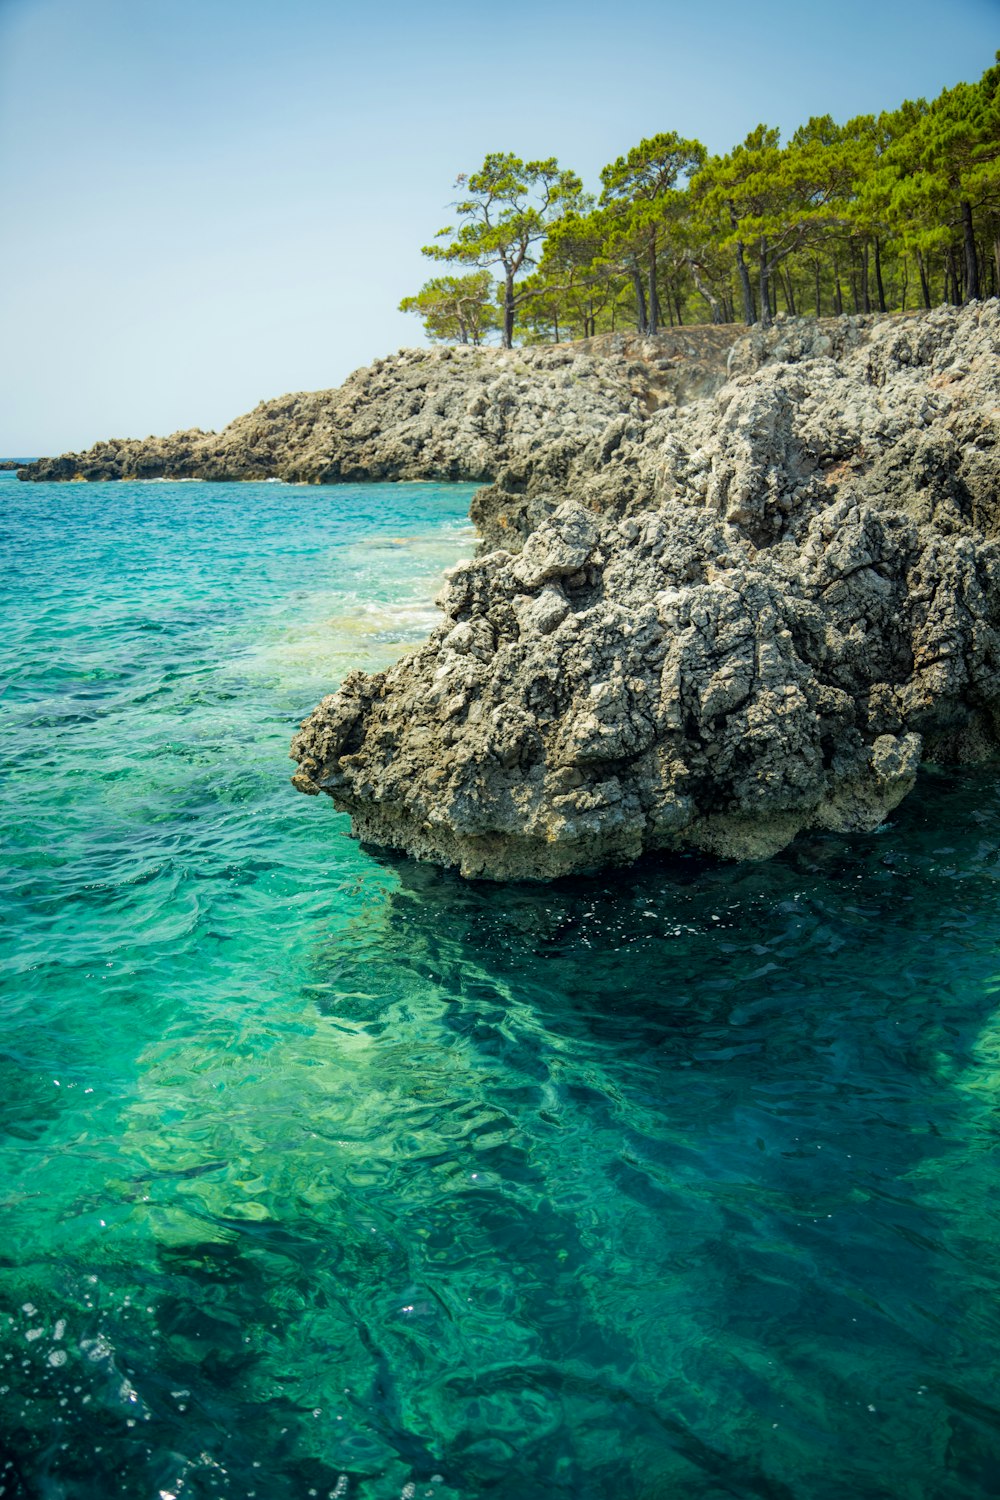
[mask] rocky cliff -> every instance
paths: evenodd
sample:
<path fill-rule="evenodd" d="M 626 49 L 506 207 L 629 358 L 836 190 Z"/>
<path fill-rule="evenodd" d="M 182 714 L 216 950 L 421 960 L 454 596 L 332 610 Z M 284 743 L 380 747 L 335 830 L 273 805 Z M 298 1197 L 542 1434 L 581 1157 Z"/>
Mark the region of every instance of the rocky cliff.
<path fill-rule="evenodd" d="M 535 353 L 553 387 L 543 401 L 518 353 L 503 376 L 505 430 L 529 433 L 520 403 L 533 407 L 531 435 L 453 461 L 459 474 L 491 473 L 473 508 L 487 549 L 450 578 L 441 600 L 442 622 L 425 645 L 380 675 L 354 674 L 307 719 L 292 745 L 300 790 L 330 794 L 359 837 L 491 878 L 545 878 L 630 861 L 648 850 L 694 848 L 733 858 L 769 856 L 805 827 L 871 831 L 912 787 L 921 757 L 955 763 L 997 755 L 1000 727 L 1000 305 L 994 302 L 907 318 L 790 322 L 738 342 L 722 368 L 678 392 L 638 390 L 639 375 L 608 374 L 594 352 Z M 585 421 L 561 398 L 558 371 L 588 368 Z M 461 423 L 443 426 L 460 446 Z"/>
<path fill-rule="evenodd" d="M 476 481 L 494 477 L 503 467 L 525 465 L 538 453 L 570 455 L 619 416 L 641 421 L 660 406 L 675 406 L 715 388 L 725 379 L 727 355 L 740 330 L 730 327 L 668 331 L 649 341 L 612 335 L 572 345 L 543 346 L 507 352 L 494 348 L 445 348 L 403 351 L 356 372 L 338 389 L 286 396 L 262 403 L 217 434 L 194 430 L 157 438 L 102 441 L 86 452 L 38 460 L 20 471 L 19 478 L 36 481 L 146 479 L 255 480 L 277 478 L 292 482 L 431 479 Z"/>

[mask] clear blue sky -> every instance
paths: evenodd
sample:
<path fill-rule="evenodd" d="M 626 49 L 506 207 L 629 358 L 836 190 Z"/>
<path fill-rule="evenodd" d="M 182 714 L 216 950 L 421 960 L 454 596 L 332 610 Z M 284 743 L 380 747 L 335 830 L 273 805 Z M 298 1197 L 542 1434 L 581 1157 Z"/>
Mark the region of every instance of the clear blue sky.
<path fill-rule="evenodd" d="M 839 0 L 835 5 L 773 0 L 765 8 L 726 0 L 536 0 L 484 6 L 462 0 L 351 0 L 0 0 L 0 187 L 2 191 L 0 455 L 57 452 L 108 436 L 139 436 L 189 426 L 218 427 L 267 396 L 337 384 L 352 368 L 419 338 L 419 324 L 394 310 L 434 270 L 418 251 L 448 219 L 454 177 L 498 148 L 530 156 L 556 155 L 594 185 L 601 166 L 646 135 L 671 128 L 725 150 L 761 119 L 789 130 L 811 114 L 870 112 L 981 73 L 1000 46 L 1000 0 Z"/>

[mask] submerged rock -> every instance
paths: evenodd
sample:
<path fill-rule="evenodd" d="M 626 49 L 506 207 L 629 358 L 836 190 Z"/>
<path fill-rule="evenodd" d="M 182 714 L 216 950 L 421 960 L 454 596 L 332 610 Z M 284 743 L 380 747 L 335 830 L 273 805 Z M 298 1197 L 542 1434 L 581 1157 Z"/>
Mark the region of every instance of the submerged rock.
<path fill-rule="evenodd" d="M 995 302 L 903 319 L 788 324 L 735 346 L 729 383 L 701 401 L 618 415 L 600 434 L 581 433 L 568 459 L 563 432 L 500 472 L 474 508 L 488 539 L 507 542 L 454 572 L 440 600 L 444 618 L 427 643 L 383 674 L 354 674 L 306 720 L 292 744 L 300 790 L 329 793 L 361 838 L 493 879 L 552 877 L 631 861 L 647 850 L 692 848 L 734 858 L 771 856 L 804 828 L 871 831 L 911 789 L 921 758 L 958 763 L 991 757 L 1000 742 L 1000 309 Z"/>

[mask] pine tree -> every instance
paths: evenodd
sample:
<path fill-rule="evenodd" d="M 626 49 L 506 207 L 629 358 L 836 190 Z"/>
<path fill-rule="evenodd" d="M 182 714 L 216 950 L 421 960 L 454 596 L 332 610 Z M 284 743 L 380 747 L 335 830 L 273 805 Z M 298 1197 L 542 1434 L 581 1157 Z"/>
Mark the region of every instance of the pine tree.
<path fill-rule="evenodd" d="M 506 349 L 512 346 L 518 296 L 514 290 L 517 277 L 535 263 L 535 247 L 542 242 L 558 216 L 577 206 L 582 196 L 582 184 L 574 172 L 560 169 L 555 158 L 526 162 L 509 153 L 491 153 L 477 172 L 457 178 L 456 185 L 465 189 L 468 196 L 454 205 L 462 223 L 438 231 L 437 239 L 451 238 L 449 244 L 424 247 L 423 253 L 435 259 L 461 262 L 487 269 L 498 265 L 502 274 L 503 296 L 502 342 Z"/>

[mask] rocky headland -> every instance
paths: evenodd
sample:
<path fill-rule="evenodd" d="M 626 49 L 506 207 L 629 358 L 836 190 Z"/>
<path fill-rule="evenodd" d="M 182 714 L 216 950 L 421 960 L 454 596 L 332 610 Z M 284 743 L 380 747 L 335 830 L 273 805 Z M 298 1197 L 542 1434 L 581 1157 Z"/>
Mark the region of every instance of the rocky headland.
<path fill-rule="evenodd" d="M 582 443 L 600 436 L 615 417 L 632 416 L 639 422 L 660 406 L 673 406 L 715 390 L 725 376 L 727 357 L 740 329 L 706 327 L 664 333 L 651 340 L 609 334 L 576 344 L 515 349 L 448 347 L 402 351 L 355 372 L 337 389 L 288 395 L 262 403 L 218 433 L 193 430 L 143 439 L 114 439 L 97 443 L 85 452 L 40 459 L 20 470 L 19 479 L 39 481 L 104 481 L 157 478 L 226 481 L 279 479 L 298 484 L 422 479 L 482 481 L 496 477 L 503 467 L 528 465 L 543 449 L 551 465 L 556 449 L 568 460 Z"/>
<path fill-rule="evenodd" d="M 205 478 L 313 482 L 424 479 L 484 480 L 471 508 L 482 542 L 477 560 L 453 572 L 441 597 L 442 621 L 426 643 L 380 675 L 353 674 L 307 718 L 292 745 L 302 792 L 328 792 L 360 838 L 492 879 L 545 878 L 629 862 L 648 851 L 695 849 L 730 858 L 770 856 L 805 828 L 870 831 L 908 794 L 920 763 L 986 761 L 1000 751 L 1000 304 L 992 301 L 916 315 L 785 321 L 768 330 L 681 328 L 648 340 L 612 334 L 580 344 L 519 349 L 406 350 L 355 373 L 340 389 L 267 401 L 220 432 L 113 442 L 20 469 L 19 479 Z"/>
<path fill-rule="evenodd" d="M 805 828 L 872 831 L 912 788 L 921 759 L 953 764 L 993 758 L 1000 747 L 1000 305 L 995 301 L 904 317 L 795 320 L 743 337 L 684 377 L 683 360 L 647 349 L 515 351 L 498 377 L 470 380 L 466 400 L 480 427 L 503 427 L 504 441 L 460 451 L 467 417 L 441 412 L 441 468 L 424 441 L 424 474 L 491 478 L 472 506 L 484 542 L 477 560 L 453 572 L 441 597 L 442 621 L 427 642 L 383 674 L 352 674 L 305 722 L 292 744 L 300 790 L 329 793 L 360 838 L 492 879 L 547 878 L 631 861 L 647 851 L 692 848 L 731 858 L 770 856 Z M 397 397 L 370 414 L 383 451 L 404 450 Z M 459 356 L 426 355 L 421 368 L 480 369 L 474 350 Z"/>

